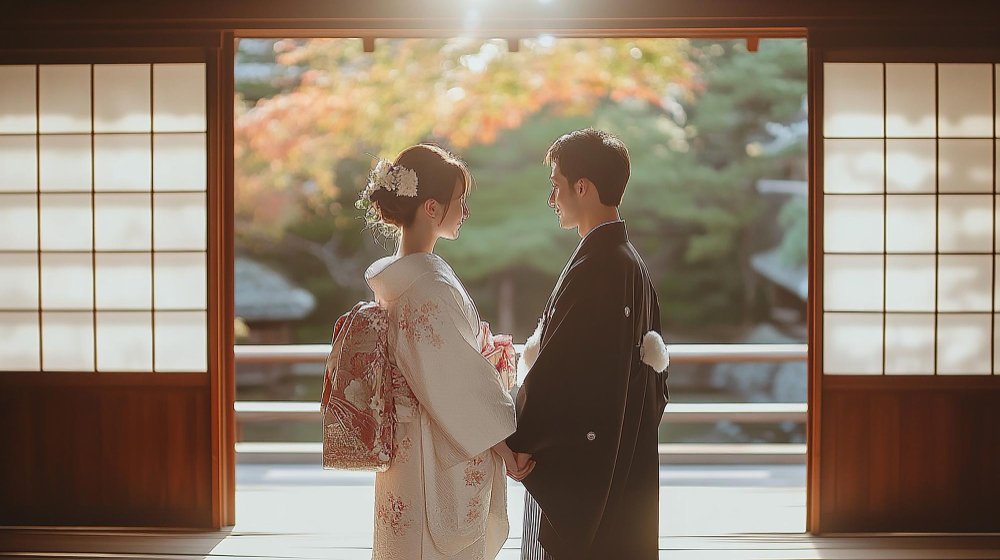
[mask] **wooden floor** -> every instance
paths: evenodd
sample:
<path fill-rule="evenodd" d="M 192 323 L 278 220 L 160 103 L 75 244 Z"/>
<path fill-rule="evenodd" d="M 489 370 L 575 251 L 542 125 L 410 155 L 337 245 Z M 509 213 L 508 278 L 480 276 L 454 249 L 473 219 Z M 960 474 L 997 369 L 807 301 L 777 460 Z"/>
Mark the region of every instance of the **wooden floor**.
<path fill-rule="evenodd" d="M 242 465 L 238 470 L 238 526 L 222 532 L 172 532 L 168 531 L 88 529 L 57 530 L 42 528 L 0 529 L 0 555 L 7 558 L 100 559 L 332 559 L 354 560 L 370 558 L 372 507 L 372 475 L 361 473 L 333 473 L 306 466 L 274 465 Z M 673 560 L 799 559 L 1000 559 L 1000 536 L 928 537 L 924 536 L 840 537 L 817 538 L 803 534 L 805 510 L 804 468 L 797 466 L 665 466 L 661 471 L 660 557 Z M 513 481 L 508 487 L 511 535 L 498 559 L 513 560 L 519 556 L 523 487 Z"/>

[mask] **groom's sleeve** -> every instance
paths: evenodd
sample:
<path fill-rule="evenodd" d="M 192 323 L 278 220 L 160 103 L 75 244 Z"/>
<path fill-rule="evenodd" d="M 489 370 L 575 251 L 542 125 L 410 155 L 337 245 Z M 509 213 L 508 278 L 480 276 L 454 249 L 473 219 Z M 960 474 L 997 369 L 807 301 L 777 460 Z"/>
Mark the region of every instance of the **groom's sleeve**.
<path fill-rule="evenodd" d="M 506 441 L 513 451 L 535 454 L 550 448 L 566 445 L 590 445 L 594 451 L 609 446 L 617 449 L 622 423 L 633 334 L 632 318 L 625 314 L 628 279 L 627 268 L 586 257 L 568 272 L 546 329 L 546 335 L 536 360 L 526 376 L 518 396 L 517 430 Z M 587 438 L 592 431 L 595 437 Z"/>

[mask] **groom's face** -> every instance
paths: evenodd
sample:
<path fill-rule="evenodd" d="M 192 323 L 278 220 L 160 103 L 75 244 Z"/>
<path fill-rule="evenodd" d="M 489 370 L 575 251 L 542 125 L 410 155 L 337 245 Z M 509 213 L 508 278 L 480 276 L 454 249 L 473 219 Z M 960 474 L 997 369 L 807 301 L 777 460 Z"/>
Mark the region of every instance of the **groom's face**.
<path fill-rule="evenodd" d="M 554 209 L 559 221 L 560 228 L 569 229 L 579 226 L 580 201 L 575 190 L 562 173 L 557 162 L 553 162 L 550 176 L 551 190 L 548 202 L 549 207 Z"/>

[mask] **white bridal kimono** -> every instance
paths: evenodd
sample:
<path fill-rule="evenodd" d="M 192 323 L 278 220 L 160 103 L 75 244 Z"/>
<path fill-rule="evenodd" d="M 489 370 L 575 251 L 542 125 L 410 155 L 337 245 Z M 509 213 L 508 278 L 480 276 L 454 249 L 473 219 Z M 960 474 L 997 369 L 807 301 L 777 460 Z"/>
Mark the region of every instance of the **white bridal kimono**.
<path fill-rule="evenodd" d="M 373 559 L 469 560 L 495 558 L 508 536 L 505 465 L 491 447 L 515 431 L 514 406 L 494 367 L 480 354 L 479 316 L 469 296 L 448 264 L 434 253 L 419 253 L 401 257 L 390 256 L 374 262 L 365 274 L 377 301 L 387 309 L 390 323 L 389 344 L 392 355 L 411 391 L 395 389 L 398 421 L 395 437 L 397 452 L 388 470 L 376 475 Z"/>

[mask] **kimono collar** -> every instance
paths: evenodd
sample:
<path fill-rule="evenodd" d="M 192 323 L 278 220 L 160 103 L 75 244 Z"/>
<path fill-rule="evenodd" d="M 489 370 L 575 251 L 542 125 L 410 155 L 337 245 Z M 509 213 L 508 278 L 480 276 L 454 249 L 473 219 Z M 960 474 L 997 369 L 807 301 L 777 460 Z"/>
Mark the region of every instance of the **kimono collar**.
<path fill-rule="evenodd" d="M 366 271 L 365 278 L 368 284 L 378 299 L 388 301 L 395 300 L 407 290 L 420 277 L 427 273 L 436 272 L 450 273 L 450 268 L 442 258 L 433 253 L 415 253 L 401 257 L 393 255 L 385 257 L 374 262 Z"/>
<path fill-rule="evenodd" d="M 628 241 L 626 226 L 622 219 L 602 224 L 593 229 L 581 240 L 574 257 L 596 251 L 602 248 L 620 245 Z"/>

